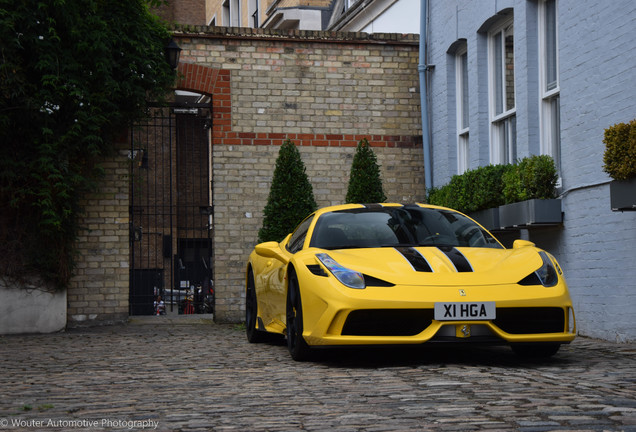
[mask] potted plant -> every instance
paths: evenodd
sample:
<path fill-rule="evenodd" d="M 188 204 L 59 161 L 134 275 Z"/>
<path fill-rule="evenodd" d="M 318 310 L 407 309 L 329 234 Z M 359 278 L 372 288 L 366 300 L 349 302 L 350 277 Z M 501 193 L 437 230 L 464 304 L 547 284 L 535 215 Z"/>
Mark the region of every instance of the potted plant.
<path fill-rule="evenodd" d="M 471 217 L 487 229 L 492 230 L 499 229 L 500 225 L 499 206 L 504 204 L 502 175 L 508 170 L 511 169 L 511 165 L 487 165 L 467 172 L 466 185 L 472 185 L 473 190 L 472 195 L 473 207 L 467 209 Z"/>
<path fill-rule="evenodd" d="M 318 208 L 313 193 L 313 189 L 309 180 L 299 152 L 292 140 L 286 139 L 279 150 L 267 203 L 264 212 L 263 226 L 259 231 L 259 242 L 280 241 L 288 234 L 307 216 Z"/>
<path fill-rule="evenodd" d="M 469 215 L 487 229 L 493 230 L 541 225 L 553 225 L 562 223 L 561 200 L 556 198 L 555 188 L 558 177 L 553 159 L 546 155 L 526 157 L 515 164 L 483 166 L 452 177 L 450 183 L 438 188 L 430 188 L 427 203 L 453 208 Z"/>
<path fill-rule="evenodd" d="M 605 143 L 604 164 L 603 169 L 613 180 L 610 184 L 610 195 L 611 209 L 614 211 L 636 211 L 636 118 L 628 124 L 622 123 L 615 124 L 605 130 L 603 143 Z"/>
<path fill-rule="evenodd" d="M 525 227 L 536 225 L 548 225 L 561 224 L 563 219 L 561 207 L 561 200 L 556 198 L 556 184 L 558 176 L 553 159 L 547 155 L 536 155 L 522 159 L 503 174 L 502 179 L 504 184 L 503 191 L 506 204 L 499 207 L 500 224 L 502 228 Z"/>
<path fill-rule="evenodd" d="M 469 170 L 460 175 L 454 175 L 448 184 L 437 188 L 428 189 L 427 203 L 452 208 L 468 215 L 489 230 L 499 229 L 499 206 L 504 203 L 502 176 L 505 171 L 510 169 L 510 165 L 488 165 Z"/>
<path fill-rule="evenodd" d="M 386 197 L 384 193 L 379 166 L 377 162 L 377 157 L 371 148 L 367 139 L 364 138 L 358 143 L 351 167 L 350 176 L 346 198 L 346 203 L 381 203 L 386 201 Z"/>
<path fill-rule="evenodd" d="M 469 170 L 460 175 L 453 176 L 447 185 L 437 188 L 431 188 L 428 192 L 428 203 L 452 208 L 467 214 L 477 221 L 487 229 L 499 229 L 499 218 L 498 207 L 504 203 L 502 176 L 505 171 L 509 169 L 510 165 L 488 165 Z"/>

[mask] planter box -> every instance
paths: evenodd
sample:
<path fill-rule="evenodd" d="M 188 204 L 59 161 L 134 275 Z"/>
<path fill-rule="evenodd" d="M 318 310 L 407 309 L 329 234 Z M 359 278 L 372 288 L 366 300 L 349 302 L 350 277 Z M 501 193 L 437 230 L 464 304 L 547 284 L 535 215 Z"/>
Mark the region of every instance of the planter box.
<path fill-rule="evenodd" d="M 562 223 L 563 219 L 560 199 L 549 199 L 547 200 L 533 199 L 499 207 L 500 228 L 507 228 L 527 227 L 539 225 L 558 225 Z"/>
<path fill-rule="evenodd" d="M 620 181 L 615 180 L 610 183 L 610 198 L 612 211 L 636 211 L 636 177 L 628 180 Z"/>
<path fill-rule="evenodd" d="M 499 208 L 499 207 L 482 210 L 469 214 L 469 216 L 480 224 L 488 230 L 495 230 L 500 228 Z"/>

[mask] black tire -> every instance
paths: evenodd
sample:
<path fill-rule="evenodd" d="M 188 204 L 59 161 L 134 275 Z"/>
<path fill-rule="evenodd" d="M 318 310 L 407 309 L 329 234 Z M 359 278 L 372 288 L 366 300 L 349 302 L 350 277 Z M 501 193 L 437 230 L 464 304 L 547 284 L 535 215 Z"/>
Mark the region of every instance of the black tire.
<path fill-rule="evenodd" d="M 525 358 L 547 358 L 551 357 L 557 353 L 560 347 L 560 344 L 548 343 L 530 343 L 526 344 L 512 344 L 511 347 L 513 351 L 517 356 Z"/>
<path fill-rule="evenodd" d="M 302 304 L 298 280 L 293 268 L 290 268 L 288 279 L 288 287 L 286 307 L 287 331 L 287 344 L 290 355 L 296 361 L 303 361 L 309 359 L 311 353 L 311 349 L 302 336 L 303 330 L 303 323 Z"/>
<path fill-rule="evenodd" d="M 252 270 L 249 268 L 246 284 L 246 301 L 245 312 L 246 334 L 248 342 L 253 343 L 263 342 L 265 333 L 257 329 L 257 319 L 258 307 L 256 295 L 254 279 Z"/>

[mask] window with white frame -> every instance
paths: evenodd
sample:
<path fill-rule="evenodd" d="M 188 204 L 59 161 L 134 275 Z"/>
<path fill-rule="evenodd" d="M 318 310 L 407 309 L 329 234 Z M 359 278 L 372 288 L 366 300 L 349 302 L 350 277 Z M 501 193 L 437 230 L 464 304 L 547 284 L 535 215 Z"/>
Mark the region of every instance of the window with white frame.
<path fill-rule="evenodd" d="M 553 156 L 559 174 L 561 157 L 560 142 L 560 99 L 558 53 L 557 4 L 557 0 L 542 0 L 539 4 L 539 62 L 540 104 L 541 153 Z"/>
<path fill-rule="evenodd" d="M 455 55 L 456 81 L 456 107 L 457 129 L 457 169 L 459 175 L 468 170 L 469 166 L 469 117 L 468 94 L 468 66 L 467 49 L 465 45 L 457 51 Z"/>
<path fill-rule="evenodd" d="M 491 163 L 496 164 L 512 163 L 517 159 L 516 142 L 516 115 L 515 92 L 514 47 L 514 30 L 513 19 L 511 18 L 493 29 L 489 34 L 489 87 L 490 117 L 491 129 L 490 133 L 491 139 L 490 153 Z"/>

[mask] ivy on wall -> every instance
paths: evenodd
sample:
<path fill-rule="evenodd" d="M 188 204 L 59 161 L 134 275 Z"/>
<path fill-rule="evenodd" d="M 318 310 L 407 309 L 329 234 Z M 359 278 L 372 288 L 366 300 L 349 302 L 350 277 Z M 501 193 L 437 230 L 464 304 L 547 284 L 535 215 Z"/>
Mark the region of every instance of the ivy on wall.
<path fill-rule="evenodd" d="M 113 151 L 113 142 L 131 122 L 145 115 L 147 101 L 161 98 L 173 84 L 175 75 L 165 60 L 164 48 L 171 37 L 167 29 L 149 10 L 150 2 L 143 0 L 108 2 L 100 0 L 47 0 L 28 2 L 0 0 L 0 237 L 0 274 L 18 277 L 26 273 L 36 273 L 59 288 L 66 287 L 74 269 L 75 241 L 79 229 L 80 199 L 94 188 L 101 172 L 98 161 Z"/>

